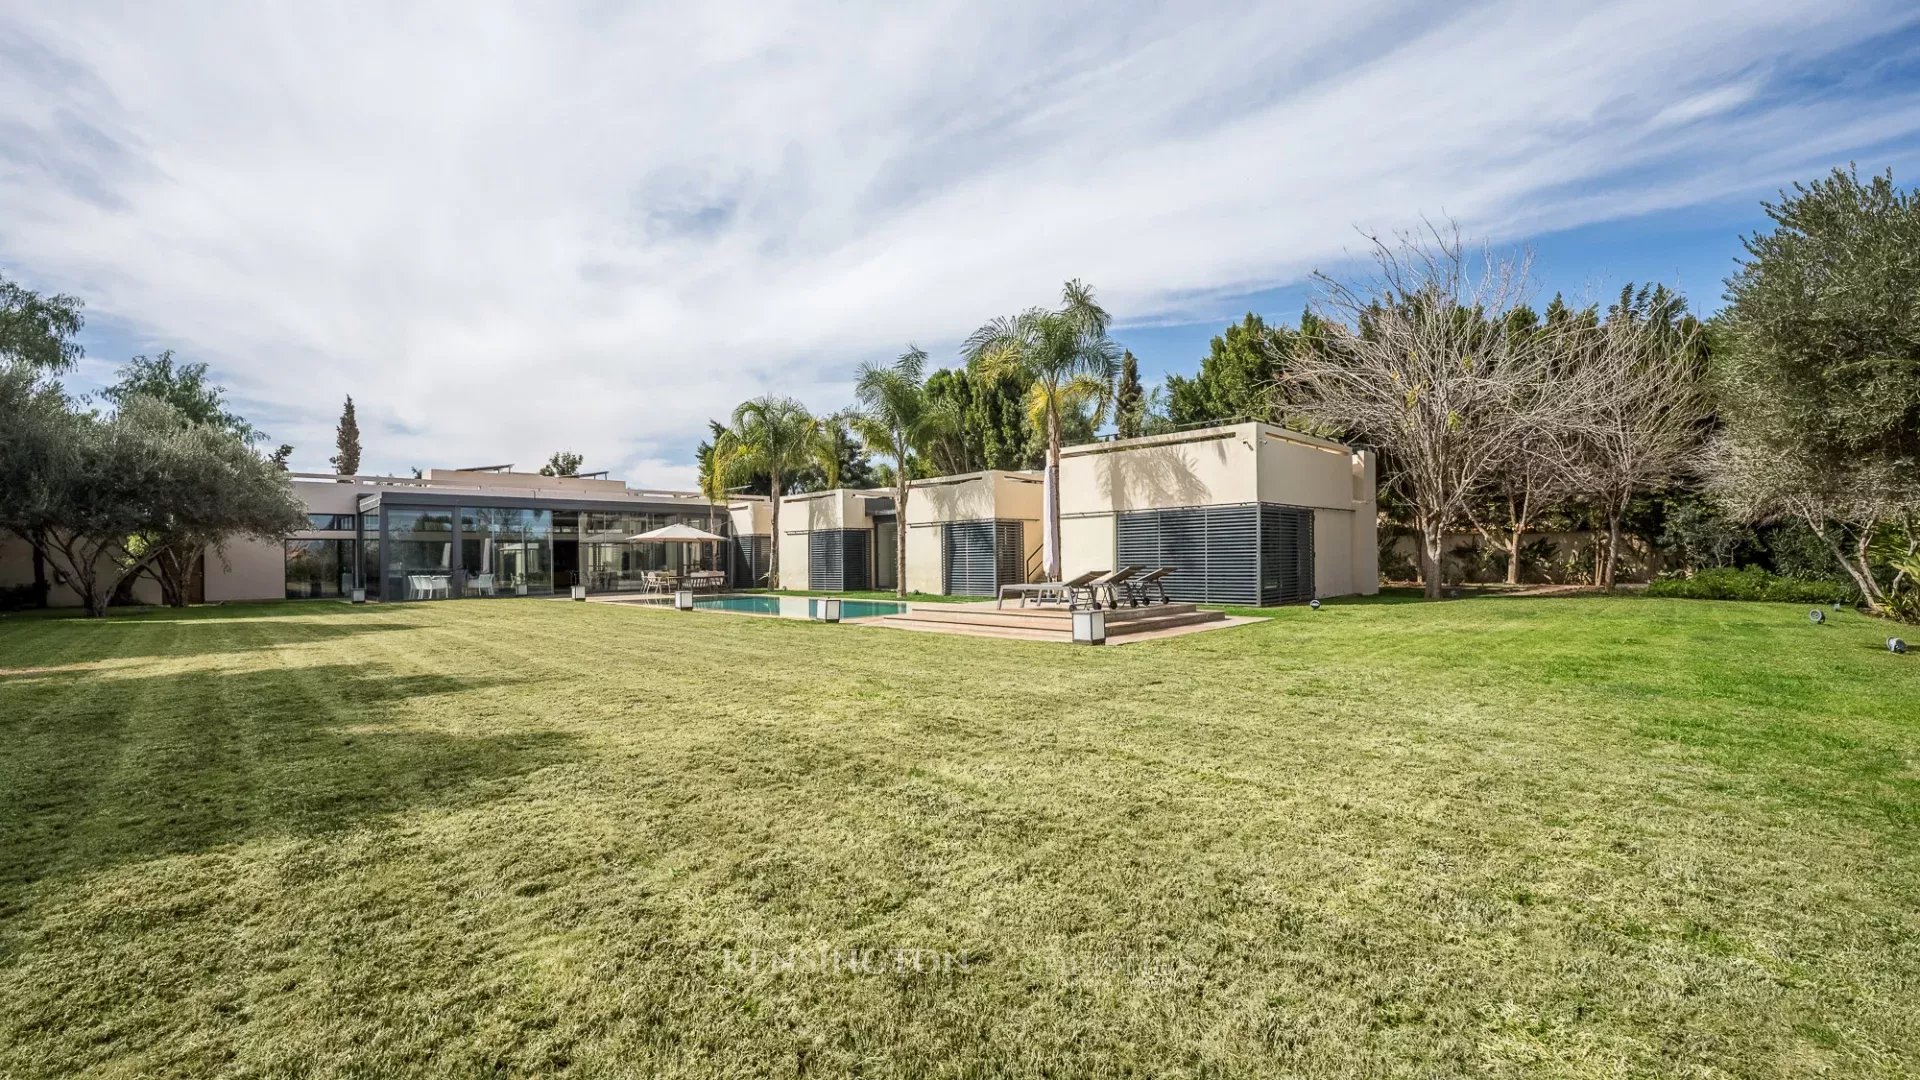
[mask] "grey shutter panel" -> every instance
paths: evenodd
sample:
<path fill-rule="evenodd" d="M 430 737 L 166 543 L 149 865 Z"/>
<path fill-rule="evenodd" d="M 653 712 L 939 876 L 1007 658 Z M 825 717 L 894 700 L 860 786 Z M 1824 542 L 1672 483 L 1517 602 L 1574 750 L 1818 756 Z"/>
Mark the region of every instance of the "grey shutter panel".
<path fill-rule="evenodd" d="M 995 532 L 993 521 L 947 522 L 942 528 L 943 558 L 942 588 L 945 595 L 965 595 L 990 596 L 997 594 L 996 575 Z"/>
<path fill-rule="evenodd" d="M 1256 606 L 1260 603 L 1259 584 L 1260 555 L 1259 538 L 1260 517 L 1258 505 L 1206 507 L 1203 515 L 1206 531 L 1205 549 L 1207 554 L 1207 598 L 1209 602 Z"/>
<path fill-rule="evenodd" d="M 846 591 L 859 591 L 872 589 L 872 530 L 842 530 L 842 579 L 841 590 Z"/>
<path fill-rule="evenodd" d="M 870 532 L 866 530 L 828 529 L 808 532 L 808 589 L 816 591 L 836 592 L 868 589 L 870 582 Z"/>
<path fill-rule="evenodd" d="M 842 587 L 841 581 L 842 549 L 840 532 L 836 530 L 819 530 L 808 533 L 808 589 L 823 591 L 840 591 Z"/>
<path fill-rule="evenodd" d="M 1024 521 L 994 521 L 994 540 L 996 547 L 996 580 L 992 595 L 998 595 L 998 586 L 1024 582 L 1026 574 L 1026 551 Z"/>
<path fill-rule="evenodd" d="M 1175 571 L 1162 581 L 1171 599 L 1247 606 L 1310 600 L 1312 592 L 1312 511 L 1267 504 L 1240 504 L 1124 512 L 1116 516 L 1116 567 L 1133 565 L 1144 571 L 1165 566 Z"/>
<path fill-rule="evenodd" d="M 1306 509 L 1264 503 L 1261 508 L 1261 581 L 1262 603 L 1268 605 L 1305 602 L 1313 598 L 1314 588 L 1313 511 Z"/>
<path fill-rule="evenodd" d="M 743 535 L 735 538 L 733 581 L 734 587 L 756 587 L 764 582 L 770 570 L 771 537 L 763 535 Z"/>

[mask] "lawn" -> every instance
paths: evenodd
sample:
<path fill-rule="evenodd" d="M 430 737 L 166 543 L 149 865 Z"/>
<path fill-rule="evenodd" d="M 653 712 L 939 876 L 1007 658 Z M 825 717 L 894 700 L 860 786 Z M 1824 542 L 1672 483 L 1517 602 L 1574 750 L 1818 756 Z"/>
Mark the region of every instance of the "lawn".
<path fill-rule="evenodd" d="M 612 605 L 500 600 L 364 607 L 312 602 L 124 615 L 106 620 L 0 618 L 0 1077 L 545 1075 L 826 1076 L 1915 1076 L 1920 1065 L 1920 657 L 1885 653 L 1886 626 L 1847 612 L 1816 628 L 1797 607 L 1674 600 L 1494 598 L 1281 610 L 1262 625 L 1102 650 Z"/>

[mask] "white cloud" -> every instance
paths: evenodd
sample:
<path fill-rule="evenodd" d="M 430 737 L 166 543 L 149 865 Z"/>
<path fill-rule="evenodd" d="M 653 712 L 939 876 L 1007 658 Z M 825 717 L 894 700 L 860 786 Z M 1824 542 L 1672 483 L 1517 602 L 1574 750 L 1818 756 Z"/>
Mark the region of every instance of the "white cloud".
<path fill-rule="evenodd" d="M 985 317 L 1050 298 L 1069 275 L 1093 281 L 1122 320 L 1150 321 L 1232 293 L 1286 283 L 1354 246 L 1354 225 L 1387 228 L 1443 212 L 1479 234 L 1502 239 L 1768 188 L 1858 148 L 1920 132 L 1920 98 L 1796 92 L 1795 75 L 1909 17 L 1898 4 L 1766 0 L 1741 6 L 1609 1 L 1574 16 L 1518 1 L 1447 10 L 1374 0 L 1361 4 L 1176 6 L 699 4 L 640 10 L 454 4 L 341 13 L 308 5 L 21 7 L 0 17 L 0 258 L 12 275 L 87 296 L 93 313 L 214 365 L 245 412 L 297 447 L 296 465 L 322 467 L 341 395 L 356 396 L 371 467 L 539 460 L 563 446 L 639 483 L 690 483 L 692 444 L 741 397 L 772 390 L 837 408 L 859 358 L 956 340 Z"/>

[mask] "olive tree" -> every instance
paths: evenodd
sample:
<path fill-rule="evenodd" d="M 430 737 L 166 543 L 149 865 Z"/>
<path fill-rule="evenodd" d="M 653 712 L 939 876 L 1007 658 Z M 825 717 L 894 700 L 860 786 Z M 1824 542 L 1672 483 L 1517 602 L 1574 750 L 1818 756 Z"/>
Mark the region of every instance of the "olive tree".
<path fill-rule="evenodd" d="M 1890 173 L 1863 180 L 1850 167 L 1794 188 L 1763 208 L 1775 226 L 1745 239 L 1746 258 L 1728 285 L 1711 367 L 1723 432 L 1711 460 L 1713 488 L 1729 506 L 1751 518 L 1792 517 L 1805 521 L 1855 583 L 1870 608 L 1884 611 L 1888 598 L 1876 574 L 1874 552 L 1890 548 L 1883 533 L 1898 533 L 1911 543 L 1920 513 L 1920 193 L 1895 187 Z"/>

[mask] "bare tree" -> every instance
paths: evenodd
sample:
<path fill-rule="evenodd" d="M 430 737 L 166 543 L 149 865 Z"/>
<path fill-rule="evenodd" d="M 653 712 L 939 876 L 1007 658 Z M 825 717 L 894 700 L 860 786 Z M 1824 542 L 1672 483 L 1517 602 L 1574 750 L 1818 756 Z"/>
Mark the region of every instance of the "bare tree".
<path fill-rule="evenodd" d="M 1562 430 L 1569 397 L 1543 393 L 1546 354 L 1537 339 L 1517 332 L 1511 314 L 1525 306 L 1528 267 L 1524 257 L 1485 253 L 1469 258 L 1456 232 L 1428 228 L 1423 235 L 1373 240 L 1375 274 L 1351 283 L 1318 273 L 1312 310 L 1324 325 L 1316 347 L 1298 349 L 1285 389 L 1310 419 L 1373 445 L 1392 466 L 1388 481 L 1411 506 L 1420 536 L 1422 571 L 1428 598 L 1440 596 L 1440 558 L 1445 531 L 1469 518 L 1469 504 L 1502 471 L 1529 457 L 1553 454 L 1553 441 L 1539 436 Z"/>
<path fill-rule="evenodd" d="M 1698 471 L 1709 409 L 1698 323 L 1685 314 L 1685 302 L 1663 287 L 1635 289 L 1629 284 L 1602 324 L 1589 331 L 1576 331 L 1569 354 L 1577 368 L 1571 436 L 1575 490 L 1593 501 L 1607 525 L 1605 553 L 1598 566 L 1597 585 L 1613 587 L 1620 557 L 1622 522 L 1633 496 L 1665 488 Z"/>

